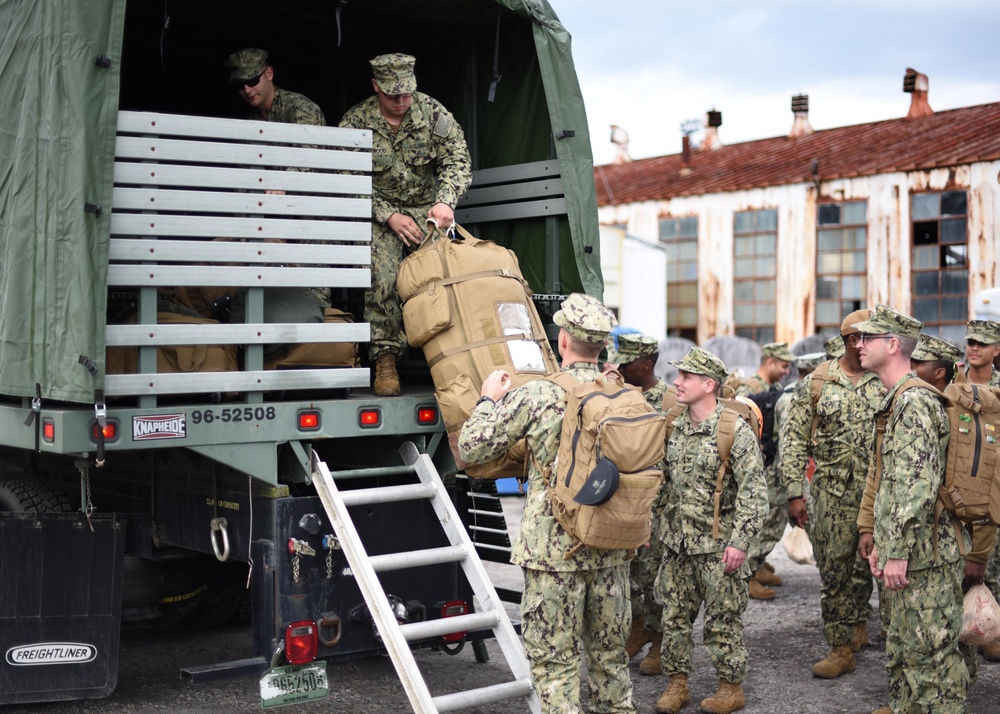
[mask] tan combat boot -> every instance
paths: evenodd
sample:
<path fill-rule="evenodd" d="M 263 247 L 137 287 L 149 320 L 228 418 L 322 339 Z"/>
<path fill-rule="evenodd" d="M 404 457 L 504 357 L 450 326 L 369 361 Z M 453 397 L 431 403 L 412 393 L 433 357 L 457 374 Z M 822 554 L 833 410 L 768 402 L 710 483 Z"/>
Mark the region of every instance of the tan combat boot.
<path fill-rule="evenodd" d="M 776 586 L 780 586 L 783 582 L 781 577 L 775 574 L 773 568 L 768 568 L 766 562 L 758 568 L 753 577 L 762 585 L 771 587 Z"/>
<path fill-rule="evenodd" d="M 878 709 L 873 711 L 872 714 L 892 714 L 890 707 L 881 707 Z"/>
<path fill-rule="evenodd" d="M 867 623 L 856 623 L 854 630 L 854 635 L 849 645 L 852 652 L 859 652 L 862 648 L 868 644 Z"/>
<path fill-rule="evenodd" d="M 383 354 L 377 358 L 376 365 L 376 374 L 374 382 L 374 391 L 377 396 L 396 396 L 400 394 L 400 384 L 398 374 L 396 368 L 396 359 L 394 355 L 390 354 Z"/>
<path fill-rule="evenodd" d="M 812 672 L 815 677 L 830 679 L 835 678 L 843 674 L 852 672 L 856 669 L 857 663 L 849 645 L 834 646 L 829 656 L 813 665 Z"/>
<path fill-rule="evenodd" d="M 720 679 L 717 693 L 701 701 L 701 710 L 710 714 L 728 714 L 744 708 L 746 702 L 744 693 L 740 684 Z"/>
<path fill-rule="evenodd" d="M 651 642 L 655 634 L 654 632 L 646 628 L 644 619 L 640 617 L 637 621 L 633 621 L 631 630 L 626 640 L 625 647 L 630 662 L 646 644 Z"/>
<path fill-rule="evenodd" d="M 985 660 L 991 662 L 1000 661 L 1000 642 L 986 644 L 981 646 L 981 652 Z"/>
<path fill-rule="evenodd" d="M 660 656 L 663 636 L 663 632 L 654 632 L 650 647 L 646 656 L 641 662 L 639 668 L 640 675 L 656 675 L 661 674 L 662 669 Z"/>
<path fill-rule="evenodd" d="M 690 694 L 687 682 L 687 674 L 675 674 L 670 676 L 668 686 L 656 703 L 656 712 L 659 714 L 678 714 L 681 708 L 687 704 L 690 700 Z"/>
<path fill-rule="evenodd" d="M 764 586 L 754 577 L 752 577 L 749 582 L 749 596 L 751 599 L 762 600 L 770 600 L 774 598 L 776 594 L 774 590 Z"/>

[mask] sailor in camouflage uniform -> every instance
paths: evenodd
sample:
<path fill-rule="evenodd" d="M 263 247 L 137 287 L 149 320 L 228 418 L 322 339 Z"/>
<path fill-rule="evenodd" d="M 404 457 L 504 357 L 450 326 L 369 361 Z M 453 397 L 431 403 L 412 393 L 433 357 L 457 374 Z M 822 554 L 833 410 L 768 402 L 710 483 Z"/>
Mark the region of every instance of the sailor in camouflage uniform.
<path fill-rule="evenodd" d="M 588 711 L 596 712 L 634 712 L 625 643 L 630 624 L 627 551 L 583 548 L 555 519 L 543 472 L 554 471 L 567 395 L 563 388 L 549 380 L 535 380 L 510 391 L 510 375 L 499 369 L 487 377 L 480 391 L 483 395 L 459 434 L 460 457 L 472 463 L 486 462 L 503 454 L 522 437 L 530 452 L 527 497 L 520 528 L 514 543 L 511 561 L 523 568 L 525 583 L 522 598 L 522 635 L 534 686 L 545 712 L 573 713 L 582 711 L 580 692 L 581 651 L 585 652 L 589 683 Z M 553 320 L 560 328 L 558 343 L 563 369 L 584 384 L 599 376 L 598 358 L 616 321 L 611 311 L 593 297 L 575 293 L 564 300 Z"/>
<path fill-rule="evenodd" d="M 873 490 L 874 543 L 868 557 L 872 575 L 883 580 L 888 593 L 890 619 L 886 645 L 890 706 L 878 710 L 876 714 L 902 714 L 912 712 L 933 712 L 937 714 L 964 714 L 970 674 L 957 645 L 963 618 L 961 585 L 964 567 L 956 530 L 947 511 L 934 518 L 938 491 L 944 475 L 950 426 L 940 398 L 925 388 L 913 387 L 896 397 L 902 384 L 914 376 L 909 361 L 918 339 L 922 323 L 880 303 L 869 320 L 854 325 L 863 334 L 860 349 L 862 367 L 876 373 L 888 390 L 876 413 L 888 416 L 879 454 L 874 454 L 866 491 Z"/>
<path fill-rule="evenodd" d="M 804 379 L 779 430 L 781 449 L 778 470 L 788 495 L 787 520 L 809 530 L 822 583 L 820 598 L 824 637 L 832 649 L 828 656 L 814 664 L 813 676 L 832 679 L 856 669 L 855 655 L 867 642 L 867 622 L 871 614 L 872 579 L 867 562 L 858 557 L 859 532 L 857 520 L 870 458 L 874 414 L 886 391 L 876 375 L 861 367 L 858 347 L 861 335 L 854 325 L 870 318 L 870 310 L 857 310 L 844 318 L 840 337 L 846 353 Z M 814 459 L 815 469 L 811 486 L 811 520 L 804 493 L 809 459 Z M 818 399 L 813 395 L 818 384 Z"/>
<path fill-rule="evenodd" d="M 274 70 L 268 63 L 268 51 L 254 48 L 247 48 L 229 56 L 226 61 L 226 66 L 231 70 L 230 83 L 244 100 L 252 109 L 249 118 L 265 121 L 309 125 L 326 126 L 325 118 L 321 109 L 317 104 L 301 94 L 280 89 L 273 82 Z"/>
<path fill-rule="evenodd" d="M 767 483 L 769 508 L 767 517 L 759 534 L 751 544 L 748 554 L 748 564 L 753 575 L 750 584 L 750 598 L 766 600 L 775 598 L 775 591 L 767 586 L 779 586 L 782 580 L 765 561 L 768 556 L 784 534 L 786 522 L 786 499 L 784 489 L 776 471 L 776 460 L 772 460 L 765 468 L 765 479 Z M 779 388 L 780 383 L 790 372 L 791 362 L 795 360 L 795 356 L 784 342 L 766 343 L 762 346 L 760 366 L 755 374 L 736 383 L 735 396 L 745 396 Z M 776 428 L 772 432 L 774 440 L 778 439 L 778 432 Z"/>
<path fill-rule="evenodd" d="M 626 642 L 626 650 L 631 660 L 647 643 L 652 643 L 648 653 L 639 666 L 640 674 L 653 675 L 661 673 L 660 650 L 662 641 L 661 608 L 656 602 L 653 591 L 662 551 L 662 543 L 658 537 L 652 537 L 649 545 L 639 549 L 629 568 L 632 622 L 632 629 Z M 653 371 L 658 357 L 658 344 L 655 338 L 640 334 L 623 334 L 618 337 L 617 358 L 618 369 L 626 383 L 642 388 L 645 400 L 656 410 L 663 413 L 676 403 L 676 394 L 664 378 L 658 378 Z M 652 509 L 652 534 L 660 533 L 659 519 L 663 517 L 667 489 L 664 481 Z M 663 401 L 668 394 L 667 405 Z"/>
<path fill-rule="evenodd" d="M 718 389 L 726 377 L 725 365 L 713 354 L 694 346 L 682 360 L 670 363 L 680 371 L 674 382 L 678 403 L 687 406 L 673 422 L 667 446 L 667 508 L 672 517 L 660 519 L 663 553 L 655 591 L 663 606 L 661 664 L 670 681 L 656 705 L 656 711 L 676 714 L 690 699 L 687 677 L 692 670 L 692 627 L 704 602 L 705 607 L 703 640 L 720 680 L 717 693 L 701 702 L 702 711 L 728 714 L 746 706 L 742 685 L 746 676 L 747 658 L 742 617 L 748 601 L 747 581 L 751 575 L 745 554 L 763 522 L 768 507 L 762 460 L 756 436 L 742 418 L 736 418 L 729 467 L 723 479 L 717 528 L 715 518 L 715 488 L 721 463 L 718 451 L 719 429 L 724 407 L 717 401 Z"/>
<path fill-rule="evenodd" d="M 371 130 L 373 135 L 373 166 L 371 286 L 365 293 L 364 319 L 371 327 L 370 359 L 376 365 L 375 392 L 381 396 L 398 395 L 400 390 L 396 361 L 406 348 L 400 303 L 396 289 L 396 277 L 405 247 L 417 247 L 424 238 L 425 223 L 433 219 L 441 230 L 447 230 L 454 223 L 454 208 L 472 181 L 471 161 L 463 130 L 450 112 L 437 100 L 416 90 L 417 84 L 413 71 L 416 59 L 410 55 L 395 53 L 376 57 L 371 62 L 375 95 L 350 109 L 340 122 L 340 126 Z"/>

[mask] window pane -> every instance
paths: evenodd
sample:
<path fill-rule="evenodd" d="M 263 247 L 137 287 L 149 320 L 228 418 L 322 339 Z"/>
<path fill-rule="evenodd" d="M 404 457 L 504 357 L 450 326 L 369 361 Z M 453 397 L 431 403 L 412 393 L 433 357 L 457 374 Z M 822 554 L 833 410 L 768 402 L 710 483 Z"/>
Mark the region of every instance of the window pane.
<path fill-rule="evenodd" d="M 697 243 L 694 241 L 682 241 L 677 244 L 678 248 L 678 258 L 681 260 L 693 261 L 697 259 Z"/>
<path fill-rule="evenodd" d="M 754 299 L 754 283 L 747 281 L 734 282 L 734 301 L 749 301 Z"/>
<path fill-rule="evenodd" d="M 818 256 L 818 263 L 817 272 L 821 274 L 837 274 L 841 273 L 842 257 L 839 253 L 823 253 Z"/>
<path fill-rule="evenodd" d="M 775 281 L 773 280 L 760 280 L 756 281 L 756 299 L 760 301 L 774 301 L 775 297 Z"/>
<path fill-rule="evenodd" d="M 697 237 L 698 231 L 698 217 L 688 217 L 679 220 L 678 235 L 684 237 Z"/>
<path fill-rule="evenodd" d="M 939 299 L 913 299 L 913 317 L 923 322 L 938 322 Z"/>
<path fill-rule="evenodd" d="M 914 245 L 926 245 L 938 243 L 938 230 L 939 224 L 936 220 L 932 222 L 913 223 L 913 239 Z"/>
<path fill-rule="evenodd" d="M 916 194 L 912 196 L 911 205 L 912 219 L 917 220 L 931 218 L 937 218 L 940 214 L 939 208 L 940 202 L 940 194 L 936 193 L 927 193 L 925 194 Z"/>
<path fill-rule="evenodd" d="M 683 303 L 697 303 L 697 285 L 693 283 L 684 283 L 686 284 L 679 285 L 676 300 Z"/>
<path fill-rule="evenodd" d="M 757 212 L 756 231 L 768 231 L 775 232 L 777 229 L 777 210 L 762 210 L 762 211 Z"/>
<path fill-rule="evenodd" d="M 758 257 L 756 260 L 756 275 L 769 277 L 776 275 L 775 264 L 775 259 L 772 255 L 767 257 Z"/>
<path fill-rule="evenodd" d="M 967 244 L 955 244 L 941 247 L 941 267 L 949 268 L 954 267 L 963 266 L 967 264 Z"/>
<path fill-rule="evenodd" d="M 697 264 L 693 263 L 684 263 L 678 266 L 678 280 L 685 281 L 693 281 L 697 279 Z"/>
<path fill-rule="evenodd" d="M 678 316 L 678 312 L 679 308 L 669 307 L 667 309 L 667 319 L 668 327 L 672 328 L 673 327 L 678 325 L 680 321 Z"/>
<path fill-rule="evenodd" d="M 832 325 L 841 323 L 840 310 L 840 304 L 838 301 L 820 300 L 816 302 L 816 322 L 820 325 Z"/>
<path fill-rule="evenodd" d="M 941 222 L 941 231 L 940 242 L 945 244 L 956 243 L 963 243 L 967 241 L 966 230 L 966 219 L 959 219 L 945 220 Z"/>
<path fill-rule="evenodd" d="M 754 242 L 752 237 L 736 237 L 734 240 L 734 251 L 736 256 L 750 256 L 754 254 Z"/>
<path fill-rule="evenodd" d="M 844 272 L 865 272 L 866 258 L 864 251 L 855 251 L 857 252 L 846 253 L 843 257 L 843 268 Z"/>
<path fill-rule="evenodd" d="M 939 294 L 939 273 L 931 271 L 925 272 L 917 272 L 913 273 L 913 291 L 916 296 L 930 296 Z"/>
<path fill-rule="evenodd" d="M 757 342 L 762 344 L 775 341 L 775 331 L 773 327 L 757 328 L 755 338 Z"/>
<path fill-rule="evenodd" d="M 959 345 L 963 345 L 966 332 L 966 324 L 960 324 L 958 325 L 941 325 L 938 331 L 938 336 L 950 341 L 954 344 Z"/>
<path fill-rule="evenodd" d="M 734 332 L 736 336 L 743 337 L 750 339 L 754 339 L 754 330 L 751 326 L 750 328 L 736 328 Z"/>
<path fill-rule="evenodd" d="M 864 278 L 860 276 L 845 276 L 842 279 L 841 283 L 842 289 L 841 298 L 846 299 L 860 300 L 864 298 Z"/>
<path fill-rule="evenodd" d="M 846 225 L 855 224 L 866 224 L 866 201 L 857 201 L 843 204 L 842 211 L 842 223 Z"/>
<path fill-rule="evenodd" d="M 918 246 L 913 248 L 913 268 L 918 270 L 921 269 L 938 269 L 938 251 L 937 246 Z"/>
<path fill-rule="evenodd" d="M 840 219 L 841 207 L 837 204 L 824 204 L 818 206 L 818 225 L 836 225 L 841 223 Z"/>
<path fill-rule="evenodd" d="M 677 233 L 677 221 L 674 219 L 662 219 L 659 224 L 659 234 L 660 240 L 670 239 L 676 237 Z"/>
<path fill-rule="evenodd" d="M 966 193 L 963 191 L 954 191 L 950 192 L 946 192 L 941 195 L 941 215 L 965 215 L 967 211 Z"/>
<path fill-rule="evenodd" d="M 817 299 L 827 299 L 839 297 L 839 277 L 824 277 L 817 280 Z"/>
<path fill-rule="evenodd" d="M 849 235 L 846 247 L 856 249 L 864 249 L 866 246 L 866 228 L 856 228 L 846 231 Z"/>
<path fill-rule="evenodd" d="M 966 321 L 968 313 L 968 303 L 967 298 L 963 297 L 957 298 L 943 298 L 941 301 L 941 320 L 946 321 Z"/>
<path fill-rule="evenodd" d="M 734 307 L 734 323 L 743 325 L 753 324 L 753 304 L 736 304 Z"/>
<path fill-rule="evenodd" d="M 818 232 L 818 251 L 824 251 L 839 250 L 841 246 L 841 229 L 825 229 Z"/>
<path fill-rule="evenodd" d="M 941 293 L 952 295 L 967 295 L 968 291 L 969 279 L 967 270 L 950 270 L 941 272 Z"/>
<path fill-rule="evenodd" d="M 774 254 L 776 246 L 776 234 L 770 234 L 757 235 L 756 239 L 756 250 L 757 254 Z"/>
<path fill-rule="evenodd" d="M 752 232 L 754 229 L 754 212 L 750 211 L 743 211 L 734 214 L 734 233 L 743 233 Z"/>
<path fill-rule="evenodd" d="M 756 306 L 755 315 L 757 324 L 773 324 L 775 321 L 775 305 L 772 303 L 758 303 Z"/>
<path fill-rule="evenodd" d="M 672 283 L 677 280 L 677 273 L 678 273 L 676 264 L 668 263 L 667 268 L 667 279 L 668 283 Z"/>

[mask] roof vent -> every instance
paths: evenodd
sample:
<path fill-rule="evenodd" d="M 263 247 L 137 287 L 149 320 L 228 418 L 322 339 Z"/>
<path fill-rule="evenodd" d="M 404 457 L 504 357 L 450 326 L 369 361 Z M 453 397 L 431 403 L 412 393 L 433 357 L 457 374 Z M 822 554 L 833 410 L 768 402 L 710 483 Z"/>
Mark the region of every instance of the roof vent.
<path fill-rule="evenodd" d="M 720 149 L 723 145 L 718 135 L 718 129 L 722 124 L 722 113 L 714 108 L 706 113 L 705 134 L 700 149 L 703 151 Z"/>
<path fill-rule="evenodd" d="M 808 95 L 804 94 L 793 95 L 791 102 L 791 109 L 794 115 L 793 125 L 788 136 L 794 138 L 810 135 L 814 131 L 808 120 Z"/>
<path fill-rule="evenodd" d="M 914 119 L 932 115 L 933 111 L 928 101 L 929 81 L 927 75 L 918 72 L 911 68 L 907 68 L 903 81 L 903 92 L 911 94 L 911 104 L 906 119 Z"/>

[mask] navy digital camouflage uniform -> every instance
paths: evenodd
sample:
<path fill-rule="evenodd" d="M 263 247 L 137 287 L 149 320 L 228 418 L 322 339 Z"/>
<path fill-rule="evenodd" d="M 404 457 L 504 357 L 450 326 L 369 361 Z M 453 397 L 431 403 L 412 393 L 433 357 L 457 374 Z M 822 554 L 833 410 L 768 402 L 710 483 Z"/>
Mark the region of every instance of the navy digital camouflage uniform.
<path fill-rule="evenodd" d="M 387 221 L 394 212 L 409 216 L 423 229 L 430 209 L 437 203 L 447 204 L 453 209 L 472 181 L 471 161 L 463 130 L 450 112 L 434 98 L 401 84 L 402 93 L 412 93 L 412 104 L 396 132 L 381 113 L 378 95 L 369 98 L 349 110 L 340 122 L 341 127 L 371 129 L 373 136 L 373 166 L 371 286 L 365 293 L 364 320 L 370 324 L 371 334 L 370 359 L 374 361 L 383 354 L 402 355 L 407 345 L 402 326 L 402 314 L 396 287 L 396 278 L 404 250 L 403 244 L 388 226 Z M 397 73 L 412 76 L 412 56 L 390 55 L 394 59 Z M 375 63 L 386 55 L 372 61 L 377 80 L 380 75 Z"/>
<path fill-rule="evenodd" d="M 853 636 L 855 625 L 867 622 L 871 614 L 870 598 L 873 586 L 869 565 L 857 556 L 859 533 L 857 520 L 873 443 L 873 416 L 886 390 L 874 372 L 865 372 L 855 385 L 846 375 L 837 360 L 832 360 L 817 401 L 813 403 L 813 381 L 820 378 L 815 372 L 805 377 L 793 396 L 787 417 L 781 422 L 778 470 L 789 498 L 804 497 L 805 476 L 810 456 L 816 463 L 811 488 L 809 532 L 822 582 L 821 605 L 825 639 L 833 647 L 849 644 Z"/>
<path fill-rule="evenodd" d="M 956 531 L 950 515 L 943 511 L 936 520 L 934 512 L 945 467 L 950 425 L 938 396 L 923 387 L 913 387 L 898 395 L 901 384 L 917 375 L 911 370 L 896 382 L 884 397 L 875 415 L 888 414 L 881 450 L 881 473 L 870 467 L 866 490 L 875 489 L 871 515 L 879 568 L 884 569 L 888 559 L 906 560 L 908 585 L 900 591 L 883 589 L 888 602 L 890 618 L 886 646 L 890 701 L 892 713 L 931 712 L 938 714 L 964 714 L 970 676 L 957 641 L 963 620 L 961 581 L 965 570 Z M 916 338 L 923 324 L 884 305 L 877 305 L 870 319 L 855 326 L 865 334 L 899 334 Z M 859 527 L 865 514 L 858 515 Z"/>
<path fill-rule="evenodd" d="M 512 562 L 523 568 L 525 583 L 521 606 L 522 636 L 535 687 L 545 712 L 571 713 L 582 711 L 580 696 L 580 651 L 585 652 L 589 683 L 588 710 L 598 713 L 634 713 L 625 642 L 631 623 L 625 550 L 603 550 L 580 546 L 555 519 L 543 472 L 554 469 L 567 397 L 562 387 L 548 380 L 535 380 L 507 393 L 495 406 L 487 400 L 478 405 L 464 424 L 458 441 L 461 458 L 473 463 L 485 462 L 503 454 L 522 437 L 530 453 L 526 501 L 521 523 L 512 551 Z M 595 363 L 583 362 L 563 365 L 562 369 L 583 383 L 594 380 L 600 373 Z M 581 304 L 575 294 L 563 302 L 563 309 L 554 318 L 560 325 L 560 315 Z M 609 310 L 610 321 L 601 342 L 614 324 Z M 579 336 L 570 326 L 569 333 Z"/>
<path fill-rule="evenodd" d="M 714 495 L 720 460 L 717 448 L 717 431 L 723 407 L 720 403 L 701 424 L 692 424 L 687 407 L 676 419 L 667 442 L 667 508 L 672 517 L 661 519 L 660 534 L 664 546 L 655 592 L 663 606 L 661 664 L 664 675 L 692 673 L 693 625 L 703 604 L 705 608 L 703 640 L 719 678 L 741 684 L 746 678 L 747 658 L 742 617 L 748 601 L 748 580 L 751 574 L 746 561 L 736 573 L 725 574 L 722 556 L 727 545 L 745 552 L 762 525 L 767 509 L 762 460 L 756 436 L 742 419 L 737 419 L 730 469 L 724 478 L 719 513 L 719 540 L 713 539 Z M 684 360 L 672 363 L 681 370 L 694 371 L 684 362 L 699 348 L 695 347 Z"/>

